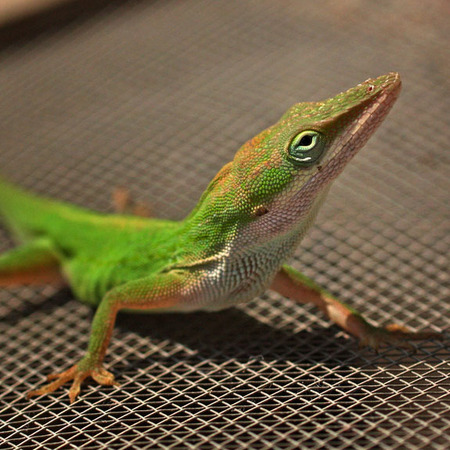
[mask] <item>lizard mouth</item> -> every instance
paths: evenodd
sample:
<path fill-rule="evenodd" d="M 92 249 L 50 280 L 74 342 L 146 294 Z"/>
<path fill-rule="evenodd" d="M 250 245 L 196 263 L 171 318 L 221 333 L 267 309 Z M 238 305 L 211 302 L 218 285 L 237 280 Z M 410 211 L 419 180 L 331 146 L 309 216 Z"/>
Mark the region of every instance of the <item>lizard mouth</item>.
<path fill-rule="evenodd" d="M 336 178 L 341 172 L 350 159 L 354 157 L 384 120 L 395 102 L 401 90 L 401 80 L 398 73 L 390 73 L 374 79 L 369 79 L 355 87 L 337 96 L 333 100 L 339 104 L 342 109 L 341 121 L 354 123 L 352 127 L 344 127 L 344 133 L 336 137 L 328 153 L 319 165 L 317 173 L 310 180 L 308 184 L 313 185 L 318 189 Z"/>
<path fill-rule="evenodd" d="M 355 90 L 365 90 L 368 92 L 374 91 L 378 86 L 378 92 L 368 100 L 354 121 L 354 126 L 349 129 L 336 143 L 333 147 L 339 149 L 331 156 L 332 160 L 341 155 L 347 161 L 362 148 L 370 137 L 381 124 L 391 109 L 397 98 L 401 89 L 401 81 L 398 73 L 391 73 L 375 79 L 370 79 L 352 89 L 348 92 Z"/>

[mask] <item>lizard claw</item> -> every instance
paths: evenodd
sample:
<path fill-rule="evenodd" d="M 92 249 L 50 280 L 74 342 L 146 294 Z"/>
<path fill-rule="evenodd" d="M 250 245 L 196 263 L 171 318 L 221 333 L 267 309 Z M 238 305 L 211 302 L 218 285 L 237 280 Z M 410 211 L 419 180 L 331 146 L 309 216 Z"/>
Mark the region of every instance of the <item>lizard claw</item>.
<path fill-rule="evenodd" d="M 73 366 L 64 372 L 51 374 L 47 378 L 48 381 L 53 381 L 38 389 L 28 392 L 27 398 L 48 394 L 54 391 L 69 381 L 73 380 L 72 385 L 69 391 L 69 395 L 70 403 L 72 404 L 80 393 L 81 385 L 86 378 L 90 377 L 94 379 L 98 384 L 120 386 L 114 379 L 114 375 L 100 366 L 89 367 L 89 364 L 81 364 L 81 362 Z M 86 365 L 86 369 L 82 367 Z"/>

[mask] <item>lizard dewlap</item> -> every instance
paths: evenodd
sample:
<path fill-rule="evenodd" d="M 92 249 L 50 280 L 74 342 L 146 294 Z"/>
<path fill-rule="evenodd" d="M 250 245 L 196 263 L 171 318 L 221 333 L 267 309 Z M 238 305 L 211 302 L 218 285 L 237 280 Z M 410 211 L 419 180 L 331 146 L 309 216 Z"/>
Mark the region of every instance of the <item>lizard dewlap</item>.
<path fill-rule="evenodd" d="M 333 181 L 381 124 L 398 97 L 401 84 L 399 74 L 390 73 L 367 81 L 328 100 L 295 104 L 274 125 L 263 131 L 240 148 L 232 161 L 223 167 L 208 186 L 194 209 L 184 220 L 179 222 L 122 214 L 109 215 L 97 213 L 68 204 L 36 196 L 0 179 L 0 217 L 21 244 L 0 256 L 0 285 L 6 287 L 19 284 L 67 283 L 80 300 L 96 307 L 87 351 L 81 360 L 65 371 L 49 376 L 50 383 L 29 393 L 29 397 L 51 393 L 67 382 L 72 382 L 69 394 L 71 403 L 78 396 L 82 382 L 89 376 L 102 385 L 115 385 L 114 376 L 102 366 L 117 314 L 121 310 L 150 312 L 208 310 L 217 310 L 250 300 L 269 288 L 302 303 L 313 303 L 332 320 L 363 343 L 375 347 L 383 343 L 401 344 L 406 341 L 441 336 L 432 332 L 414 333 L 395 325 L 384 328 L 372 326 L 355 310 L 341 302 L 302 274 L 286 264 L 311 225 Z"/>

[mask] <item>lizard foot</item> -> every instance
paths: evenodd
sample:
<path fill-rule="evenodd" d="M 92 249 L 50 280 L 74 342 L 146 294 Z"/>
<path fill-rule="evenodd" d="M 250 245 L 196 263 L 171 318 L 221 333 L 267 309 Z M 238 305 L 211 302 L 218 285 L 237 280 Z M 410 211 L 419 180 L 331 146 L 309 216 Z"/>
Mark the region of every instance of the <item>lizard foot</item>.
<path fill-rule="evenodd" d="M 64 372 L 51 374 L 47 378 L 47 380 L 52 382 L 38 389 L 28 392 L 27 398 L 48 394 L 54 391 L 69 381 L 73 380 L 73 382 L 69 392 L 70 403 L 73 403 L 80 392 L 80 388 L 82 383 L 86 378 L 91 377 L 98 383 L 101 385 L 110 385 L 119 386 L 119 383 L 115 382 L 114 375 L 100 366 L 89 367 L 88 363 L 83 365 L 81 360 L 80 363 L 73 366 Z"/>
<path fill-rule="evenodd" d="M 408 348 L 412 348 L 410 341 L 415 341 L 431 339 L 443 340 L 443 336 L 441 333 L 429 331 L 414 332 L 403 326 L 396 324 L 391 324 L 384 327 L 380 327 L 368 326 L 360 339 L 360 346 L 363 347 L 368 346 L 377 351 L 382 344 L 393 345 Z"/>

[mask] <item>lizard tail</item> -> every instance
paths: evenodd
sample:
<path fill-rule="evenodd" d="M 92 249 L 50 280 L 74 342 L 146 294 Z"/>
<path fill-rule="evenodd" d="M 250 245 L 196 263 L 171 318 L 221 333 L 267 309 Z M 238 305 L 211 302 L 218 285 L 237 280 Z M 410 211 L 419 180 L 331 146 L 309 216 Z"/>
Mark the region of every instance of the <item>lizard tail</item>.
<path fill-rule="evenodd" d="M 91 211 L 71 204 L 37 195 L 11 183 L 0 176 L 0 222 L 4 223 L 19 242 L 28 242 L 40 237 L 47 237 L 58 242 L 68 236 L 67 227 L 69 223 L 75 230 L 81 223 L 85 226 L 98 220 L 98 214 L 93 215 Z"/>
<path fill-rule="evenodd" d="M 0 217 L 2 221 L 13 233 L 20 241 L 26 241 L 31 230 L 28 230 L 27 222 L 28 222 L 27 217 L 34 213 L 36 209 L 33 202 L 29 198 L 30 194 L 28 194 L 23 190 L 6 181 L 4 178 L 0 177 Z"/>
<path fill-rule="evenodd" d="M 18 240 L 24 242 L 29 240 L 41 234 L 44 230 L 42 229 L 44 221 L 48 223 L 54 207 L 52 201 L 28 192 L 23 189 L 12 184 L 0 176 L 0 219 L 11 231 Z"/>

